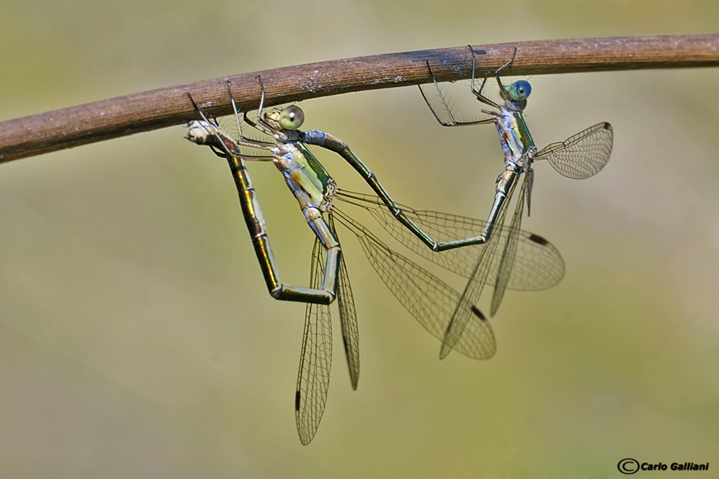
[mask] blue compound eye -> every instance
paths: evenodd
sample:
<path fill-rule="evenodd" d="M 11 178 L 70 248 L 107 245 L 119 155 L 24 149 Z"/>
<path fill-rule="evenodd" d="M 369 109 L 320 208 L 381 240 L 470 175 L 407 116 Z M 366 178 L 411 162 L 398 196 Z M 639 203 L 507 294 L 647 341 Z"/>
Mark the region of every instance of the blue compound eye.
<path fill-rule="evenodd" d="M 508 95 L 508 99 L 512 101 L 521 101 L 526 100 L 531 93 L 531 87 L 530 83 L 524 80 L 520 80 L 511 84 L 507 91 Z"/>

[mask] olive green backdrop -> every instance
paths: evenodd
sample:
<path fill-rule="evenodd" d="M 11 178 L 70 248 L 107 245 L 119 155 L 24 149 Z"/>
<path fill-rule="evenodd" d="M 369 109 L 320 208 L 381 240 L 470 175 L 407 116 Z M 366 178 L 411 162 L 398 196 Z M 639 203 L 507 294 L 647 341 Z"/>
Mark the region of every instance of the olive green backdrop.
<path fill-rule="evenodd" d="M 359 390 L 351 391 L 338 335 L 328 404 L 318 434 L 308 448 L 299 445 L 292 406 L 305 307 L 269 298 L 239 211 L 236 192 L 224 161 L 182 139 L 184 128 L 175 127 L 0 165 L 0 476 L 9 478 L 386 477 L 618 477 L 617 463 L 626 456 L 649 462 L 711 462 L 710 472 L 719 469 L 719 129 L 719 69 L 535 76 L 526 118 L 540 147 L 605 119 L 614 125 L 615 144 L 610 163 L 597 177 L 583 181 L 565 180 L 545 164 L 537 166 L 532 216 L 523 226 L 550 239 L 566 258 L 567 274 L 558 287 L 539 293 L 508 292 L 493 325 L 499 350 L 490 361 L 476 362 L 455 354 L 439 362 L 439 346 L 385 290 L 349 233 L 343 237 L 360 320 L 362 371 Z M 335 2 L 49 1 L 0 3 L 0 120 L 175 84 L 302 63 L 373 54 L 473 44 L 580 37 L 710 32 L 719 30 L 719 8 L 714 1 L 590 2 Z M 493 127 L 444 129 L 435 122 L 414 86 L 305 101 L 306 127 L 327 130 L 347 141 L 378 175 L 398 202 L 485 218 L 503 161 Z M 272 165 L 250 164 L 284 279 L 298 284 L 307 281 L 312 235 Z M 338 157 L 319 155 L 341 185 L 362 190 L 362 183 Z M 457 102 L 477 108 L 469 92 Z"/>

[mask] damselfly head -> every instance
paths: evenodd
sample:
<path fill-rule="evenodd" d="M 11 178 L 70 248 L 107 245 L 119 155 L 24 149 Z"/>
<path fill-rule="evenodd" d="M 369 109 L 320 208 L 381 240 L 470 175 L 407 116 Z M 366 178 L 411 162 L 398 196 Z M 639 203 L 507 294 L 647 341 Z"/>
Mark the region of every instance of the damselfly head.
<path fill-rule="evenodd" d="M 520 80 L 513 83 L 507 88 L 506 92 L 507 96 L 507 100 L 514 102 L 518 102 L 525 101 L 531 93 L 531 87 L 530 83 L 524 80 Z"/>
<path fill-rule="evenodd" d="M 208 128 L 209 124 L 207 122 L 200 120 L 193 120 L 187 123 L 188 132 L 185 138 L 197 144 L 206 144 L 211 134 Z"/>
<path fill-rule="evenodd" d="M 278 129 L 287 130 L 296 130 L 304 123 L 304 113 L 300 107 L 292 105 L 281 110 L 275 109 L 271 110 L 270 112 L 265 114 L 265 119 Z"/>

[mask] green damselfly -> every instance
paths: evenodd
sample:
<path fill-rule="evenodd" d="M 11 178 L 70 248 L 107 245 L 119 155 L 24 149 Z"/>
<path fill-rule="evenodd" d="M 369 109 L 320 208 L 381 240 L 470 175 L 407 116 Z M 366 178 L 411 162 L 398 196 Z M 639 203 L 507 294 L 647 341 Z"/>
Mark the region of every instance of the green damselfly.
<path fill-rule="evenodd" d="M 483 81 L 478 91 L 475 86 L 476 54 L 470 45 L 473 63 L 472 68 L 471 91 L 479 101 L 497 110 L 480 110 L 491 117 L 468 121 L 456 120 L 427 62 L 437 95 L 441 103 L 441 108 L 434 108 L 420 85 L 420 92 L 438 122 L 444 126 L 458 126 L 480 124 L 495 124 L 504 155 L 505 169 L 497 179 L 495 197 L 484 229 L 480 236 L 484 239 L 486 247 L 482 249 L 469 281 L 455 310 L 443 340 L 440 357 L 445 357 L 457 343 L 470 316 L 472 310 L 478 302 L 485 284 L 495 284 L 490 313 L 494 315 L 499 307 L 512 275 L 517 253 L 517 245 L 525 200 L 529 216 L 534 175 L 532 165 L 534 161 L 547 160 L 557 172 L 569 178 L 580 179 L 591 177 L 600 171 L 608 162 L 613 142 L 613 132 L 610 123 L 603 122 L 588 128 L 562 142 L 553 143 L 538 151 L 523 116 L 528 97 L 531 92 L 531 85 L 525 80 L 516 81 L 507 87 L 502 84 L 500 73 L 511 66 L 516 55 L 516 48 L 510 61 L 495 71 L 495 76 L 504 105 L 499 104 L 488 98 L 483 92 L 487 77 Z M 516 203 L 516 207 L 507 234 L 495 240 L 492 233 L 503 225 L 508 204 L 523 173 L 525 174 Z M 504 245 L 498 269 L 492 268 L 500 243 Z"/>
<path fill-rule="evenodd" d="M 359 336 L 353 296 L 335 222 L 342 225 L 356 236 L 370 263 L 386 285 L 409 312 L 435 337 L 442 340 L 448 325 L 448 320 L 461 295 L 430 272 L 386 246 L 379 238 L 332 202 L 338 200 L 366 211 L 394 237 L 410 249 L 450 271 L 469 277 L 472 265 L 482 246 L 467 248 L 486 226 L 482 221 L 450 214 L 412 209 L 394 202 L 375 176 L 343 141 L 319 130 L 299 131 L 304 118 L 303 110 L 295 106 L 263 112 L 264 88 L 260 79 L 262 96 L 256 121 L 251 120 L 245 111 L 241 119 L 227 84 L 240 135 L 236 140 L 207 117 L 188 95 L 203 119 L 190 122 L 187 138 L 195 143 L 210 146 L 215 153 L 228 161 L 238 190 L 244 217 L 270 294 L 276 299 L 306 302 L 305 324 L 295 400 L 296 421 L 301 443 L 308 444 L 315 435 L 326 403 L 332 354 L 329 304 L 336 298 L 339 306 L 341 329 L 352 387 L 357 388 L 359 376 Z M 316 237 L 312 254 L 309 288 L 287 285 L 280 280 L 258 199 L 244 161 L 270 161 L 280 170 Z M 517 266 L 517 273 L 508 287 L 516 289 L 541 289 L 554 286 L 564 274 L 564 263 L 556 249 L 540 236 L 520 231 L 518 246 L 527 258 Z M 305 145 L 316 145 L 337 153 L 357 171 L 377 196 L 343 191 Z M 456 349 L 469 357 L 483 359 L 494 355 L 496 344 L 491 328 L 479 309 L 473 308 L 466 328 L 456 344 Z M 266 141 L 248 138 L 242 135 L 242 123 L 272 138 Z M 247 154 L 248 148 L 267 152 L 260 155 Z M 449 240 L 450 235 L 469 238 L 465 240 Z M 509 233 L 500 227 L 496 234 L 502 236 Z M 440 254 L 433 252 L 448 246 L 448 250 Z"/>

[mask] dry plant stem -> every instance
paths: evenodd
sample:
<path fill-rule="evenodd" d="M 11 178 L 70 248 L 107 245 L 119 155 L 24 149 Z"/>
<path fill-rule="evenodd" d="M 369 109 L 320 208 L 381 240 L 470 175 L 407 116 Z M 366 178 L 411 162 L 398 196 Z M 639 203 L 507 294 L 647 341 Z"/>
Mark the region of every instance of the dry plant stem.
<path fill-rule="evenodd" d="M 414 85 L 431 81 L 425 62 L 429 62 L 439 82 L 466 79 L 471 76 L 471 57 L 466 46 L 448 48 L 369 56 L 287 67 L 220 78 L 114 98 L 7 121 L 0 123 L 0 163 L 48 152 L 179 124 L 195 118 L 196 114 L 186 95 L 188 91 L 210 113 L 217 116 L 230 114 L 230 107 L 225 82 L 229 80 L 241 110 L 252 110 L 258 107 L 260 92 L 257 75 L 262 75 L 267 97 L 266 106 L 358 91 Z M 680 68 L 719 66 L 719 34 L 702 35 L 650 36 L 559 40 L 473 46 L 478 58 L 477 77 L 490 75 L 510 58 L 515 47 L 518 53 L 512 66 L 504 76 L 647 69 Z"/>

